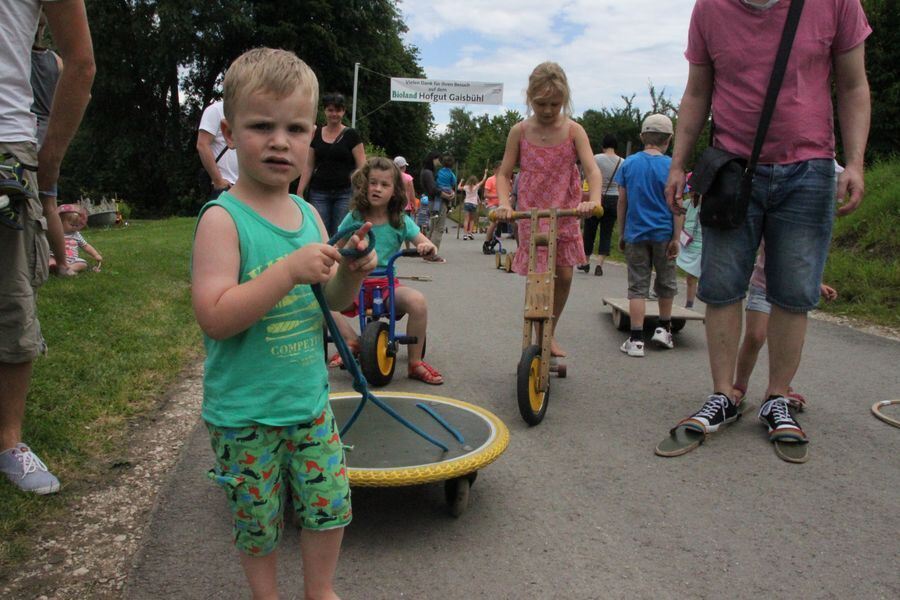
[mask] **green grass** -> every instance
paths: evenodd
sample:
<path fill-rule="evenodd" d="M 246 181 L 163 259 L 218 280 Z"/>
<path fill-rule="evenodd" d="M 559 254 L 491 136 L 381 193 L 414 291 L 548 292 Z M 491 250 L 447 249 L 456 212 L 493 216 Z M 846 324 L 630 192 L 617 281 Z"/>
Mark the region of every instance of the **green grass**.
<path fill-rule="evenodd" d="M 125 422 L 146 413 L 200 348 L 200 335 L 190 307 L 189 260 L 194 218 L 157 221 L 136 221 L 121 229 L 84 231 L 85 238 L 101 252 L 105 259 L 101 273 L 86 272 L 74 278 L 51 278 L 38 294 L 40 323 L 49 347 L 48 357 L 37 360 L 27 402 L 24 438 L 60 478 L 63 488 L 60 494 L 42 497 L 24 494 L 2 481 L 0 491 L 0 570 L 29 554 L 31 537 L 40 530 L 42 522 L 61 514 L 67 501 L 96 482 L 102 484 L 113 457 L 127 445 Z"/>
<path fill-rule="evenodd" d="M 831 313 L 849 316 L 892 327 L 900 327 L 900 200 L 900 158 L 874 164 L 866 173 L 866 192 L 862 206 L 846 217 L 838 218 L 835 223 L 833 241 L 823 280 L 838 289 L 839 299 L 830 304 L 823 304 L 822 309 Z"/>

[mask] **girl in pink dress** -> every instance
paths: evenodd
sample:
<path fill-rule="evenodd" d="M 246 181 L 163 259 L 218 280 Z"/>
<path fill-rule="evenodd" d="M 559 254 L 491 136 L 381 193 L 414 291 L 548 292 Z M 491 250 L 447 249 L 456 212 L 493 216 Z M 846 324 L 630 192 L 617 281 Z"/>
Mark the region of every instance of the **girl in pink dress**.
<path fill-rule="evenodd" d="M 510 193 L 513 170 L 517 163 L 520 168 L 516 210 L 559 208 L 575 208 L 581 216 L 589 216 L 593 210 L 601 205 L 602 176 L 594 160 L 588 137 L 583 127 L 571 119 L 572 105 L 566 75 L 558 63 L 546 62 L 537 66 L 530 75 L 526 96 L 528 118 L 511 128 L 507 141 L 503 161 L 496 177 L 500 206 L 497 210 L 497 218 L 504 219 L 511 215 Z M 573 216 L 558 220 L 556 271 L 554 295 L 554 330 L 559 321 L 570 290 L 574 267 L 586 262 L 578 219 Z M 530 221 L 521 219 L 518 223 L 518 247 L 512 269 L 523 276 L 528 273 L 530 233 Z M 589 202 L 581 202 L 582 185 L 577 166 L 579 159 L 590 188 Z M 547 247 L 538 248 L 537 271 L 547 271 Z M 552 356 L 567 356 L 554 338 L 550 346 Z M 549 221 L 541 220 L 540 231 L 549 230 Z"/>

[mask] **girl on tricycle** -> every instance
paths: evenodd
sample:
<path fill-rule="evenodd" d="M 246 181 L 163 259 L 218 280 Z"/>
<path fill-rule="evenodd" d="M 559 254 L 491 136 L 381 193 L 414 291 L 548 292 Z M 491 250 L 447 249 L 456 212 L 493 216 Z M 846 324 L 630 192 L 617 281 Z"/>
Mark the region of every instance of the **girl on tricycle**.
<path fill-rule="evenodd" d="M 436 246 L 423 234 L 415 223 L 403 210 L 407 202 L 399 171 L 392 161 L 382 157 L 374 157 L 367 160 L 364 166 L 353 174 L 351 180 L 353 189 L 350 210 L 341 227 L 353 222 L 372 222 L 379 270 L 387 268 L 390 259 L 396 255 L 406 241 L 413 243 L 418 256 L 432 256 L 436 254 Z M 394 288 L 390 291 L 385 276 L 383 280 L 364 281 L 366 307 L 355 306 L 350 312 L 354 315 L 359 311 L 374 310 L 370 303 L 381 302 L 385 311 L 389 310 L 388 302 L 393 298 L 395 316 L 409 315 L 405 337 L 416 338 L 416 342 L 408 344 L 408 377 L 434 385 L 443 384 L 443 377 L 437 370 L 422 359 L 427 325 L 427 303 L 424 295 L 417 290 L 404 286 L 399 286 L 393 276 Z M 359 348 L 359 340 L 354 344 L 348 341 L 349 346 Z M 345 321 L 346 328 L 341 326 L 346 338 L 346 329 L 351 329 Z"/>

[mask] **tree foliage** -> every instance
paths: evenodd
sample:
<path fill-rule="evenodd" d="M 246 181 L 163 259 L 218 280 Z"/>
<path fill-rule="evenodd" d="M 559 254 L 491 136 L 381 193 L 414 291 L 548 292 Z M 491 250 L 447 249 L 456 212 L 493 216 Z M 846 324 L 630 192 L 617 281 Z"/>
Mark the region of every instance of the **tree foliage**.
<path fill-rule="evenodd" d="M 200 165 L 195 148 L 197 126 L 204 107 L 221 93 L 222 74 L 236 57 L 252 47 L 267 46 L 292 50 L 309 64 L 318 77 L 321 92 L 340 91 L 351 98 L 355 62 L 361 63 L 358 93 L 357 126 L 364 140 L 384 149 L 388 154 L 423 155 L 433 120 L 428 104 L 384 103 L 389 97 L 388 76 L 423 77 L 417 49 L 403 44 L 401 36 L 406 30 L 393 0 L 86 0 L 98 68 L 88 111 L 66 161 L 61 187 L 71 196 L 82 190 L 92 195 L 117 193 L 146 214 L 192 213 L 204 198 L 195 177 Z"/>
<path fill-rule="evenodd" d="M 867 155 L 869 159 L 884 158 L 897 153 L 900 142 L 900 79 L 897 75 L 900 62 L 900 4 L 895 0 L 863 0 L 863 5 L 870 23 L 873 29 L 873 33 L 866 42 L 866 68 L 872 96 L 872 131 L 869 139 Z"/>

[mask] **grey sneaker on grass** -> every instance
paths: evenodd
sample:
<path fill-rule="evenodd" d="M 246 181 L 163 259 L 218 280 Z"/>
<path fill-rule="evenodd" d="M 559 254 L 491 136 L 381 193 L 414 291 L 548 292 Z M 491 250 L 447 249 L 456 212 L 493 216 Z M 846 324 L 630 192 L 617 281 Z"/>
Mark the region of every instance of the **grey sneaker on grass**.
<path fill-rule="evenodd" d="M 58 479 L 52 474 L 38 456 L 31 451 L 25 444 L 19 443 L 13 448 L 0 452 L 0 471 L 15 485 L 24 491 L 43 495 L 58 492 L 60 485 Z"/>

